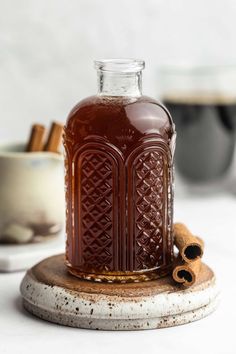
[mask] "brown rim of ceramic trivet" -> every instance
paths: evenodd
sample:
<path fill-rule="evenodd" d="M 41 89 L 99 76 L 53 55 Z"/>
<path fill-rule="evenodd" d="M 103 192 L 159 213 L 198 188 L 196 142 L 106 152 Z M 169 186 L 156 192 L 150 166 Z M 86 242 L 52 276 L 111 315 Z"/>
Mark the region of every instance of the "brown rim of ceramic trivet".
<path fill-rule="evenodd" d="M 202 257 L 203 253 L 204 243 L 199 237 L 194 236 L 184 224 L 180 223 L 175 223 L 174 226 L 174 242 L 179 251 L 180 254 L 183 260 L 187 262 L 192 262 Z"/>
<path fill-rule="evenodd" d="M 21 284 L 21 293 L 23 297 L 23 305 L 31 313 L 45 320 L 68 326 L 91 329 L 114 330 L 135 330 L 160 328 L 178 325 L 191 322 L 202 318 L 214 311 L 219 301 L 219 291 L 212 270 L 203 263 L 196 283 L 192 287 L 188 288 L 174 282 L 171 275 L 157 280 L 140 283 L 117 284 L 92 282 L 79 279 L 69 274 L 64 263 L 64 254 L 45 259 L 27 272 Z"/>

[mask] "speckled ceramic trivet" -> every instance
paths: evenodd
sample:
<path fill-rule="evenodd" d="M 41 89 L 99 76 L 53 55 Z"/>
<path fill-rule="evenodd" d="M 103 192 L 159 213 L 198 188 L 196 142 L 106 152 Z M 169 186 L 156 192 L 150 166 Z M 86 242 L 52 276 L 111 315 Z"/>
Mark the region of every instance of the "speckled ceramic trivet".
<path fill-rule="evenodd" d="M 140 283 L 121 284 L 97 283 L 79 279 L 69 274 L 64 264 L 64 255 L 58 255 L 46 259 L 27 272 L 21 284 L 21 291 L 24 307 L 33 314 L 45 320 L 69 326 L 83 328 L 109 330 L 130 330 L 159 328 L 179 325 L 201 319 L 211 313 L 217 306 L 219 294 L 215 281 L 214 272 L 203 263 L 198 281 L 195 285 L 187 289 L 173 283 L 171 276 L 152 281 Z"/>

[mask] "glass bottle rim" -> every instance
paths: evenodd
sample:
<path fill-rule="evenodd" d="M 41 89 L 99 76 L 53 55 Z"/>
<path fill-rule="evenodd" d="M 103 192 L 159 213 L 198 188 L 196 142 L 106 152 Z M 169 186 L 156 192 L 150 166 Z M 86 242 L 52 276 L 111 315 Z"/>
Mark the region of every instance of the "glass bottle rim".
<path fill-rule="evenodd" d="M 137 59 L 133 59 L 129 58 L 125 59 L 118 58 L 116 59 L 106 59 L 96 60 L 94 61 L 94 65 L 97 70 L 102 71 L 114 73 L 133 73 L 142 71 L 145 67 L 145 61 L 143 60 Z"/>

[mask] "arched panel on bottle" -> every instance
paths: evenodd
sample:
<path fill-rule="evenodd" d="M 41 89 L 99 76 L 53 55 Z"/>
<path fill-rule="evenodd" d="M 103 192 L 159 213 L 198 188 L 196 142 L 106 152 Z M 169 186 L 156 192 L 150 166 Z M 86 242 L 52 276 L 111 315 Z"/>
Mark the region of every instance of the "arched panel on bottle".
<path fill-rule="evenodd" d="M 128 209 L 127 242 L 128 248 L 127 257 L 129 254 L 128 264 L 129 270 L 134 271 L 157 269 L 161 272 L 170 261 L 167 257 L 168 252 L 173 244 L 170 239 L 171 235 L 172 221 L 172 215 L 168 212 L 169 204 L 168 192 L 170 187 L 171 182 L 169 178 L 170 163 L 170 153 L 169 148 L 165 141 L 160 139 L 160 142 L 154 142 L 150 140 L 145 140 L 132 152 L 127 161 L 128 185 L 128 198 L 129 202 Z"/>
<path fill-rule="evenodd" d="M 71 215 L 73 214 L 72 209 L 72 197 L 71 199 L 72 193 L 71 186 L 69 182 L 72 178 L 72 173 L 70 164 L 68 162 L 70 159 L 70 150 L 66 142 L 64 142 L 64 169 L 65 191 L 65 197 L 66 207 L 65 211 L 66 223 L 66 256 L 68 261 L 71 262 L 73 258 L 73 243 L 74 243 L 72 232 L 72 224 Z"/>
<path fill-rule="evenodd" d="M 76 260 L 76 264 L 86 272 L 86 269 L 103 272 L 120 270 L 120 237 L 119 218 L 120 220 L 119 179 L 119 172 L 121 168 L 121 158 L 116 150 L 110 144 L 102 143 L 88 143 L 77 151 L 74 160 L 74 178 L 79 188 L 75 200 L 74 223 L 77 231 L 76 244 L 77 255 Z"/>

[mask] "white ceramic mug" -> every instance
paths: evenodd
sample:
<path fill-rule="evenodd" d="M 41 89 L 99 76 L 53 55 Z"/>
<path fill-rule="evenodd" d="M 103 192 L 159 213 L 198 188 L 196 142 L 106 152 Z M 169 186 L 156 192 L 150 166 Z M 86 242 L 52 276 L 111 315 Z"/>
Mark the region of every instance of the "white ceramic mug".
<path fill-rule="evenodd" d="M 62 229 L 64 225 L 64 216 L 65 212 L 64 201 L 64 185 L 63 156 L 55 153 L 47 152 L 24 152 L 25 148 L 24 144 L 16 144 L 0 144 L 0 242 L 9 243 L 19 243 L 36 242 L 41 241 L 58 234 Z"/>

